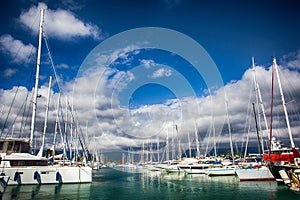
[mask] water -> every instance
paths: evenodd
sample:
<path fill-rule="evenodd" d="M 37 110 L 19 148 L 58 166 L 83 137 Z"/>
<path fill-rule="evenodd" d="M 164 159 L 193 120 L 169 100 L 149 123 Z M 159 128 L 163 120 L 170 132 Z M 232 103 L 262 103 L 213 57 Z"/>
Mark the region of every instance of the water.
<path fill-rule="evenodd" d="M 261 200 L 270 199 L 284 200 L 293 199 L 300 199 L 300 193 L 293 192 L 285 186 L 278 186 L 276 182 L 271 181 L 265 182 L 239 182 L 236 176 L 218 177 L 210 177 L 203 175 L 166 174 L 159 172 L 153 172 L 142 170 L 133 170 L 123 171 L 112 169 L 102 169 L 99 171 L 95 171 L 93 175 L 93 183 L 89 184 L 73 184 L 49 185 L 13 186 L 9 186 L 3 195 L 3 199 L 42 199 L 47 200 L 56 199 L 54 200 L 63 199 L 98 199 L 102 200 L 119 199 L 128 199 L 132 200 L 139 199 L 201 199 L 220 199 L 224 200 L 229 199 L 231 200 L 236 199 L 242 200 L 251 199 Z"/>

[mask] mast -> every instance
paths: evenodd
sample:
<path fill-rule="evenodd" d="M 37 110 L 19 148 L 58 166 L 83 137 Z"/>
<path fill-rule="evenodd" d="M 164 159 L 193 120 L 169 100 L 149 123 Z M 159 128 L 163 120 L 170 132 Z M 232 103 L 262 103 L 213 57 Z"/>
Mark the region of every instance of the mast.
<path fill-rule="evenodd" d="M 168 129 L 167 127 L 167 131 L 166 144 L 166 148 L 165 146 L 166 152 L 166 161 L 169 161 L 169 140 L 168 133 Z"/>
<path fill-rule="evenodd" d="M 70 145 L 70 150 L 69 154 L 70 156 L 70 164 L 72 164 L 72 156 L 73 154 L 72 149 L 74 140 L 73 135 L 73 122 L 71 118 L 70 120 L 70 138 L 71 136 Z M 71 108 L 71 114 L 73 111 L 73 104 Z M 69 106 L 69 101 L 68 103 L 68 108 Z"/>
<path fill-rule="evenodd" d="M 232 140 L 232 136 L 230 122 L 228 108 L 228 103 L 226 100 L 226 111 L 227 119 L 228 127 L 228 131 L 230 139 L 230 145 L 231 153 L 233 161 L 234 164 L 234 154 Z"/>
<path fill-rule="evenodd" d="M 176 131 L 177 133 L 178 147 L 179 160 L 181 160 L 182 156 L 181 146 L 181 142 L 180 138 L 177 124 L 175 124 Z"/>
<path fill-rule="evenodd" d="M 195 133 L 196 147 L 197 155 L 196 153 L 196 158 L 200 159 L 200 147 L 198 135 L 198 126 L 196 122 L 195 127 Z"/>
<path fill-rule="evenodd" d="M 157 158 L 158 164 L 160 161 L 159 148 L 159 138 L 157 138 Z"/>
<path fill-rule="evenodd" d="M 257 93 L 256 91 L 256 97 L 259 104 L 261 108 L 264 120 L 266 131 L 267 132 L 269 132 L 269 127 L 268 127 L 266 115 L 263 103 L 261 94 L 260 90 L 259 85 L 256 78 L 255 67 L 254 57 L 252 57 L 252 66 L 254 73 L 254 81 Z M 262 144 L 262 151 L 264 151 L 264 147 L 263 143 L 264 145 L 263 141 L 261 144 Z M 259 123 L 260 121 L 260 115 L 258 115 L 259 119 Z M 270 140 L 268 133 L 267 136 L 268 134 L 268 139 Z M 261 124 L 260 126 L 260 131 L 261 129 Z"/>
<path fill-rule="evenodd" d="M 257 119 L 256 116 L 255 105 L 256 104 L 252 103 L 254 115 L 255 122 L 256 128 L 257 137 L 258 143 L 258 148 L 259 154 L 261 157 L 261 145 L 258 129 Z"/>
<path fill-rule="evenodd" d="M 30 138 L 29 143 L 31 148 L 32 148 L 33 142 L 33 138 L 35 126 L 36 111 L 37 105 L 38 88 L 39 74 L 40 63 L 41 51 L 41 46 L 43 30 L 44 13 L 44 9 L 41 9 L 40 13 L 40 17 L 39 34 L 38 48 L 37 57 L 37 62 L 36 71 L 35 84 L 33 98 L 32 103 L 33 101 L 33 106 L 31 123 Z"/>
<path fill-rule="evenodd" d="M 50 98 L 51 84 L 52 80 L 52 76 L 50 76 L 49 81 L 48 93 L 46 107 L 45 115 L 44 128 L 43 132 L 42 143 L 39 151 L 37 155 L 41 157 L 42 157 L 43 153 L 44 146 L 45 140 L 45 136 L 47 128 L 48 114 L 49 106 Z"/>
<path fill-rule="evenodd" d="M 295 148 L 295 145 L 293 139 L 292 133 L 291 131 L 289 119 L 287 111 L 285 99 L 283 93 L 282 87 L 281 85 L 281 81 L 279 76 L 279 72 L 276 61 L 276 58 L 273 59 L 273 64 L 275 68 L 277 78 L 280 92 L 281 97 L 284 110 L 286 122 L 288 130 L 290 140 L 291 144 L 291 147 L 294 148 Z"/>
<path fill-rule="evenodd" d="M 67 134 L 68 118 L 68 97 L 66 97 L 66 103 L 65 101 L 66 105 L 65 112 L 66 112 L 65 116 L 64 129 L 64 133 L 63 148 L 64 153 L 63 158 L 63 163 L 65 163 L 65 156 L 67 159 L 68 155 L 67 157 L 67 153 L 66 149 L 68 144 L 67 143 Z M 70 158 L 71 160 L 71 157 Z"/>
<path fill-rule="evenodd" d="M 55 147 L 56 142 L 57 132 L 58 132 L 57 130 L 59 126 L 58 123 L 59 125 L 59 113 L 60 97 L 60 93 L 58 93 L 58 97 L 56 109 L 57 109 L 56 112 L 56 118 L 54 131 L 53 146 L 51 147 L 52 153 L 53 162 L 54 164 L 55 151 L 56 145 Z"/>
<path fill-rule="evenodd" d="M 248 147 L 249 138 L 250 128 L 250 123 L 251 117 L 249 120 L 248 130 L 246 139 L 246 143 L 244 155 L 244 161 L 247 155 Z"/>
<path fill-rule="evenodd" d="M 214 123 L 214 112 L 212 115 L 212 128 L 213 136 L 214 150 L 214 156 L 217 157 L 216 142 L 215 128 Z"/>
<path fill-rule="evenodd" d="M 270 128 L 269 135 L 270 133 L 269 139 L 270 137 L 269 141 L 268 156 L 268 161 L 270 164 L 270 159 L 272 147 L 271 139 L 272 137 L 272 133 L 273 117 L 273 105 L 274 89 L 274 65 L 272 65 L 272 83 L 271 96 L 270 111 Z"/>
<path fill-rule="evenodd" d="M 189 154 L 190 159 L 192 157 L 191 154 L 191 149 L 190 136 L 189 131 L 188 134 L 188 140 Z"/>
<path fill-rule="evenodd" d="M 171 156 L 172 156 L 171 159 L 174 160 L 175 160 L 175 156 L 176 156 L 175 152 L 176 154 L 175 150 L 176 152 L 175 148 L 174 133 L 174 121 L 171 129 L 172 131 L 172 136 L 171 143 L 172 141 L 171 148 L 171 153 L 172 151 Z"/>

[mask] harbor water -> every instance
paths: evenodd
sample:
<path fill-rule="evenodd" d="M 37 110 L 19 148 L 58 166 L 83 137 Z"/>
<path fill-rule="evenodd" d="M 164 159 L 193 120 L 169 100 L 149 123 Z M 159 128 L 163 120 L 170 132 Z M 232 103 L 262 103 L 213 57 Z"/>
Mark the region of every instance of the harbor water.
<path fill-rule="evenodd" d="M 128 199 L 132 200 L 139 199 L 201 199 L 232 199 L 250 199 L 263 200 L 278 199 L 276 200 L 300 199 L 300 194 L 292 191 L 283 185 L 279 185 L 274 181 L 252 182 L 240 182 L 236 176 L 210 177 L 206 175 L 202 174 L 185 175 L 184 173 L 175 173 L 169 174 L 161 172 L 150 171 L 141 169 L 108 168 L 93 172 L 93 182 L 89 184 L 72 184 L 50 185 L 33 185 L 11 186 L 7 187 L 2 199 L 41 199 L 46 200 L 57 199 L 98 199 L 102 200 L 117 199 Z"/>

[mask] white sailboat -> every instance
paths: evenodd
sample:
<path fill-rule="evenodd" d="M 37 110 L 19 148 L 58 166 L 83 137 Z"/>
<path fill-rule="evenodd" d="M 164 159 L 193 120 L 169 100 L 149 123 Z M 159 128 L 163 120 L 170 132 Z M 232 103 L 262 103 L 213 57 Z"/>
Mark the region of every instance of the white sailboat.
<path fill-rule="evenodd" d="M 235 164 L 234 158 L 234 154 L 232 140 L 232 136 L 230 122 L 229 116 L 228 105 L 227 100 L 226 102 L 226 110 L 228 129 L 229 137 L 230 141 L 230 145 L 232 161 L 226 161 L 222 162 L 222 163 L 221 167 L 216 166 L 218 167 L 209 168 L 205 170 L 205 174 L 209 176 L 222 176 L 235 175 L 236 173 L 237 166 Z M 225 163 L 227 164 L 227 165 L 222 164 Z"/>
<path fill-rule="evenodd" d="M 30 137 L 29 142 L 24 139 L 16 138 L 4 138 L 0 139 L 0 168 L 1 178 L 9 177 L 7 181 L 7 185 L 34 184 L 47 184 L 70 183 L 88 183 L 92 182 L 92 170 L 90 167 L 82 165 L 58 165 L 48 165 L 48 159 L 40 155 L 32 155 L 32 146 L 34 134 L 35 118 L 37 102 L 38 90 L 39 71 L 41 52 L 41 46 L 43 30 L 43 26 L 44 10 L 42 9 L 40 13 L 39 38 L 37 61 L 36 78 L 34 90 L 33 105 Z"/>
<path fill-rule="evenodd" d="M 254 158 L 252 160 L 251 165 L 247 165 L 246 161 L 247 161 L 247 158 L 245 158 L 244 157 L 244 162 L 240 164 L 240 166 L 236 171 L 236 173 L 240 181 L 262 181 L 275 180 L 275 179 L 269 168 L 265 166 L 260 162 L 256 162 Z M 254 72 L 254 83 L 256 88 L 255 89 L 257 93 L 256 97 L 258 97 L 259 103 L 261 106 L 263 112 L 265 123 L 266 128 L 268 131 L 268 126 L 266 122 L 266 118 L 263 105 L 260 91 L 258 83 L 256 82 L 255 71 Z M 261 149 L 260 145 L 260 141 L 258 131 L 258 127 L 256 127 L 257 134 L 258 138 L 258 146 L 259 154 L 261 155 L 260 149 Z M 255 107 L 253 103 L 253 108 L 256 125 L 257 126 Z M 253 71 L 255 68 L 254 58 L 252 58 Z M 246 150 L 245 152 L 245 157 L 246 157 Z M 248 158 L 248 160 L 250 160 L 250 158 Z"/>
<path fill-rule="evenodd" d="M 300 185 L 298 173 L 300 168 L 300 154 L 294 142 L 294 140 L 287 110 L 286 103 L 280 78 L 279 71 L 276 60 L 274 57 L 272 68 L 272 92 L 270 122 L 270 126 L 269 147 L 268 152 L 263 155 L 264 160 L 269 163 L 268 167 L 272 172 L 278 182 L 283 182 L 293 190 L 299 191 Z M 276 74 L 280 95 L 283 108 L 284 112 L 285 120 L 290 141 L 290 147 L 285 147 L 280 144 L 276 137 L 273 137 L 272 128 L 273 95 L 274 87 L 274 69 Z"/>

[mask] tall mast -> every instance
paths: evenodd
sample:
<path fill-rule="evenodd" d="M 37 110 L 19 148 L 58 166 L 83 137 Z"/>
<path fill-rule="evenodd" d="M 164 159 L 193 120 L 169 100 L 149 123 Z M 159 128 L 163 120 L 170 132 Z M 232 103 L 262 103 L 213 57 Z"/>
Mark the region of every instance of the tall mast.
<path fill-rule="evenodd" d="M 254 57 L 252 57 L 252 66 L 254 73 L 254 82 L 256 89 L 257 93 L 256 91 L 256 97 L 259 104 L 260 104 L 263 116 L 266 130 L 266 132 L 269 132 L 269 128 L 267 122 L 266 115 L 263 103 L 261 94 L 260 90 L 259 85 L 256 78 L 255 67 Z M 264 145 L 263 140 L 262 138 L 262 142 L 261 145 L 262 143 L 261 149 L 262 147 L 262 151 L 264 151 Z M 270 141 L 269 134 L 266 134 L 268 135 L 268 138 Z M 258 115 L 259 119 L 260 119 L 260 115 Z M 261 126 L 260 124 L 260 128 L 261 130 Z M 260 122 L 260 120 L 258 121 Z"/>
<path fill-rule="evenodd" d="M 272 65 L 272 82 L 271 86 L 272 86 L 271 92 L 271 96 L 270 111 L 270 123 L 269 136 L 270 140 L 269 138 L 268 156 L 268 161 L 270 164 L 270 159 L 272 147 L 271 138 L 272 140 L 272 135 L 273 119 L 273 105 L 274 89 L 274 65 Z"/>
<path fill-rule="evenodd" d="M 166 144 L 166 148 L 165 146 L 166 152 L 166 161 L 169 161 L 169 140 L 168 133 L 168 129 L 167 127 L 167 131 Z"/>
<path fill-rule="evenodd" d="M 231 156 L 232 154 L 233 164 L 234 162 L 234 154 L 232 141 L 232 137 L 231 128 L 229 114 L 228 107 L 228 103 L 226 100 L 226 114 L 227 116 L 228 130 L 230 142 Z"/>
<path fill-rule="evenodd" d="M 35 83 L 33 98 L 33 106 L 31 124 L 30 139 L 29 143 L 31 148 L 32 148 L 33 142 L 33 137 L 35 126 L 36 111 L 37 103 L 38 88 L 39 74 L 40 63 L 41 51 L 41 46 L 43 30 L 44 13 L 44 9 L 41 9 L 40 13 L 40 17 L 39 34 L 38 48 L 37 61 Z"/>
<path fill-rule="evenodd" d="M 255 108 L 255 104 L 253 103 L 252 102 L 254 116 L 256 128 L 257 137 L 258 143 L 258 148 L 259 154 L 261 157 L 261 144 L 259 134 L 257 121 Z"/>
<path fill-rule="evenodd" d="M 212 127 L 213 137 L 214 151 L 214 156 L 217 157 L 216 141 L 216 135 L 214 123 L 214 113 L 212 113 Z"/>
<path fill-rule="evenodd" d="M 287 126 L 290 139 L 292 149 L 293 148 L 295 148 L 295 145 L 293 139 L 292 133 L 291 131 L 289 119 L 287 111 L 285 99 L 283 93 L 282 87 L 281 85 L 281 81 L 279 75 L 278 69 L 276 61 L 276 58 L 273 59 L 273 64 L 275 68 L 277 78 L 280 92 L 281 97 L 284 110 L 286 122 Z"/>
<path fill-rule="evenodd" d="M 197 150 L 196 154 L 196 158 L 200 159 L 200 147 L 198 135 L 198 126 L 196 122 L 195 127 L 195 133 L 196 147 L 196 152 Z"/>
<path fill-rule="evenodd" d="M 54 162 L 55 150 L 56 146 L 54 145 L 56 144 L 57 130 L 59 126 L 59 113 L 60 97 L 60 93 L 58 93 L 58 96 L 56 110 L 56 118 L 54 131 L 53 146 L 51 147 L 52 153 L 53 162 Z"/>
<path fill-rule="evenodd" d="M 51 84 L 52 80 L 52 76 L 50 76 L 49 80 L 48 93 L 46 107 L 45 115 L 44 128 L 42 139 L 42 143 L 40 149 L 38 153 L 38 156 L 42 157 L 43 151 L 44 150 L 45 136 L 47 128 L 48 114 L 49 106 L 50 98 Z"/>
<path fill-rule="evenodd" d="M 179 157 L 178 155 L 180 161 L 182 157 L 181 145 L 181 141 L 180 138 L 177 124 L 175 124 L 175 128 L 177 133 L 178 147 L 178 153 Z"/>
<path fill-rule="evenodd" d="M 188 134 L 188 140 L 189 154 L 190 159 L 192 157 L 191 154 L 191 149 L 190 136 L 189 131 Z"/>
<path fill-rule="evenodd" d="M 175 148 L 174 135 L 174 122 L 173 122 L 171 130 L 172 130 L 172 136 L 171 143 L 172 141 L 171 148 L 171 153 L 172 151 L 171 156 L 172 156 L 171 159 L 174 160 L 175 160 L 175 154 L 176 156 L 175 152 L 176 154 L 175 150 L 176 152 Z"/>
<path fill-rule="evenodd" d="M 158 163 L 160 163 L 160 159 L 159 150 L 159 138 L 157 138 L 157 159 Z"/>

